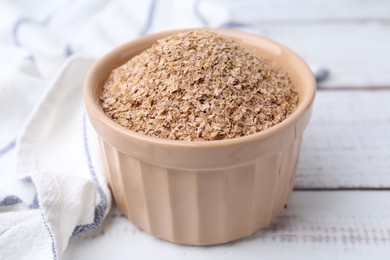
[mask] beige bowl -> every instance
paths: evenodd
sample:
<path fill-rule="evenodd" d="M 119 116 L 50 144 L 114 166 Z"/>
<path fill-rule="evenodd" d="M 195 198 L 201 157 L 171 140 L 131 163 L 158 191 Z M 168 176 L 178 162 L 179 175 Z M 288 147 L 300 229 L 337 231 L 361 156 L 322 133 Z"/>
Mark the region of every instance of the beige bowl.
<path fill-rule="evenodd" d="M 282 211 L 294 185 L 294 180 L 303 131 L 309 122 L 316 86 L 312 72 L 300 57 L 282 45 L 266 38 L 234 30 L 209 29 L 228 38 L 233 38 L 244 46 L 255 49 L 257 54 L 277 62 L 288 72 L 299 93 L 300 102 L 295 112 L 281 123 L 257 134 L 228 140 L 197 142 L 167 140 L 142 135 L 127 129 L 117 124 L 104 114 L 101 108 L 99 98 L 105 81 L 112 70 L 155 43 L 157 39 L 173 34 L 175 31 L 152 34 L 130 42 L 112 51 L 102 58 L 90 69 L 84 84 L 84 97 L 90 121 L 99 135 L 107 166 L 107 178 L 118 207 L 136 225 L 155 236 L 172 242 L 195 245 L 207 245 L 224 243 L 245 237 L 266 226 Z"/>

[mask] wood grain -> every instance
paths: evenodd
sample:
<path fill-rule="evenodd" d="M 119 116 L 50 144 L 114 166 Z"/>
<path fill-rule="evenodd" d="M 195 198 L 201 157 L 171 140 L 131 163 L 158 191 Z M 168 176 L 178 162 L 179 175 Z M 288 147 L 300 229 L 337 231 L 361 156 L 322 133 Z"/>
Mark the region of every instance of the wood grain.
<path fill-rule="evenodd" d="M 360 91 L 338 90 L 340 91 L 318 91 L 314 107 L 312 119 L 304 134 L 300 160 L 296 182 L 296 188 L 319 188 L 358 187 L 385 188 L 390 186 L 390 90 Z"/>
<path fill-rule="evenodd" d="M 319 21 L 323 20 L 328 21 L 341 19 L 344 20 L 350 20 L 385 19 L 390 19 L 389 1 L 385 0 L 375 0 L 371 1 L 359 0 L 351 0 L 343 1 L 337 0 L 319 1 L 303 0 L 299 1 L 277 0 L 262 2 L 255 0 L 244 0 L 240 1 L 232 0 L 204 0 L 206 6 L 208 2 L 215 2 L 220 4 L 228 9 L 233 20 L 249 23 L 257 22 L 288 21 L 306 20 L 307 21 Z"/>
<path fill-rule="evenodd" d="M 384 0 L 365 1 L 359 0 L 340 1 L 336 0 L 324 1 L 312 1 L 308 0 L 298 1 L 278 0 L 261 3 L 254 0 L 235 1 L 231 0 L 225 1 L 203 0 L 201 5 L 205 20 L 211 21 L 222 15 L 227 21 L 222 26 L 237 28 L 253 32 L 270 37 L 286 45 L 298 53 L 311 65 L 322 66 L 328 68 L 331 76 L 327 81 L 321 83 L 321 87 L 334 88 L 359 87 L 363 88 L 372 87 L 390 87 L 390 23 L 390 1 Z M 217 2 L 220 6 L 220 12 L 225 15 L 210 12 L 211 4 Z"/>
<path fill-rule="evenodd" d="M 372 256 L 381 259 L 390 254 L 390 193 L 386 192 L 294 192 L 284 212 L 267 228 L 256 233 L 249 238 L 222 246 L 200 247 L 193 247 L 177 245 L 154 238 L 131 224 L 117 210 L 113 210 L 102 228 L 71 240 L 69 247 L 65 252 L 65 259 L 137 259 L 141 258 L 146 259 L 238 259 L 292 259 L 308 259 L 306 257 L 324 259 L 336 258 L 351 259 L 366 259 Z"/>
<path fill-rule="evenodd" d="M 299 54 L 311 65 L 321 66 L 329 69 L 330 73 L 330 78 L 319 85 L 326 88 L 353 87 L 369 88 L 372 87 L 390 87 L 390 22 L 385 24 L 374 22 L 360 24 L 359 22 L 348 24 L 318 24 L 309 22 L 298 25 L 291 26 L 292 22 L 276 25 L 258 24 L 250 30 L 269 37 L 270 37 L 286 45 Z"/>

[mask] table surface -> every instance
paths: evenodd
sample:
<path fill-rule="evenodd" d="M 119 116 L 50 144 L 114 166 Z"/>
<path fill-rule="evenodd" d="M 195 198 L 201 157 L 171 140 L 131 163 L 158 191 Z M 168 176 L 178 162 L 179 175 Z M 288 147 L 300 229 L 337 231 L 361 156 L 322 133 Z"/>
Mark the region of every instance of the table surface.
<path fill-rule="evenodd" d="M 177 245 L 154 238 L 133 225 L 114 207 L 101 228 L 72 239 L 65 253 L 65 259 L 127 259 L 131 258 L 154 259 L 236 259 L 241 256 L 250 259 L 300 259 L 327 259 L 331 258 L 350 259 L 390 259 L 390 62 L 390 2 L 385 0 L 367 1 L 354 0 L 344 1 L 333 0 L 323 1 L 297 1 L 287 6 L 288 1 L 279 0 L 261 4 L 254 1 L 224 1 L 233 20 L 231 25 L 256 32 L 282 42 L 303 56 L 308 63 L 328 68 L 331 74 L 328 80 L 319 84 L 312 119 L 304 135 L 295 188 L 284 212 L 273 221 L 271 225 L 246 239 L 220 246 L 196 247 Z M 201 1 L 200 10 L 204 9 L 206 18 L 208 1 Z M 158 1 L 156 11 L 162 8 L 164 1 Z"/>

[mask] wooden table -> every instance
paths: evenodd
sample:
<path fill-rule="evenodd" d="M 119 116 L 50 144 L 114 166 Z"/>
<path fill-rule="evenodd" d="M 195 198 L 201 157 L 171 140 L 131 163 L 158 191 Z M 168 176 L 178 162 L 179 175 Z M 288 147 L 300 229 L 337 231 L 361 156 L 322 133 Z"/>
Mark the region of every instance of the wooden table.
<path fill-rule="evenodd" d="M 68 259 L 214 259 L 367 259 L 390 259 L 390 2 L 385 0 L 367 1 L 354 0 L 346 1 L 331 0 L 325 1 L 295 1 L 293 7 L 280 0 L 266 3 L 258 3 L 251 1 L 229 1 L 225 3 L 234 19 L 230 25 L 253 31 L 275 39 L 285 44 L 300 54 L 311 64 L 323 66 L 330 70 L 331 78 L 319 85 L 312 121 L 305 132 L 295 189 L 284 212 L 267 228 L 246 239 L 221 246 L 195 247 L 177 245 L 154 238 L 131 224 L 117 209 L 113 208 L 103 225 L 99 229 L 72 239 L 64 257 Z M 203 9 L 207 7 L 207 1 L 203 1 Z"/>

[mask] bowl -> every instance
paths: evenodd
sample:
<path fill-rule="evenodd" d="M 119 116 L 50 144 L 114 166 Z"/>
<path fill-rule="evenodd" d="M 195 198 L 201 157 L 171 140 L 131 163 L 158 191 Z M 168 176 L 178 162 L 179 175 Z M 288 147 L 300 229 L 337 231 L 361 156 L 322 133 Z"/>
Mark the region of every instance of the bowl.
<path fill-rule="evenodd" d="M 136 225 L 147 232 L 159 238 L 177 243 L 193 245 L 210 245 L 224 243 L 246 237 L 269 224 L 283 209 L 293 188 L 303 132 L 309 121 L 316 88 L 315 80 L 311 71 L 305 62 L 296 54 L 281 44 L 261 36 L 229 29 L 208 29 L 218 34 L 235 40 L 244 46 L 255 50 L 256 54 L 277 62 L 288 73 L 296 88 L 299 96 L 299 103 L 295 111 L 281 123 L 259 133 L 232 139 L 213 141 L 182 141 L 162 139 L 143 135 L 124 128 L 105 115 L 101 107 L 100 95 L 105 81 L 112 70 L 149 47 L 159 39 L 178 32 L 172 31 L 158 33 L 145 36 L 125 44 L 113 50 L 96 62 L 89 71 L 84 82 L 83 93 L 89 119 L 98 134 L 106 164 L 108 181 L 118 208 Z"/>

